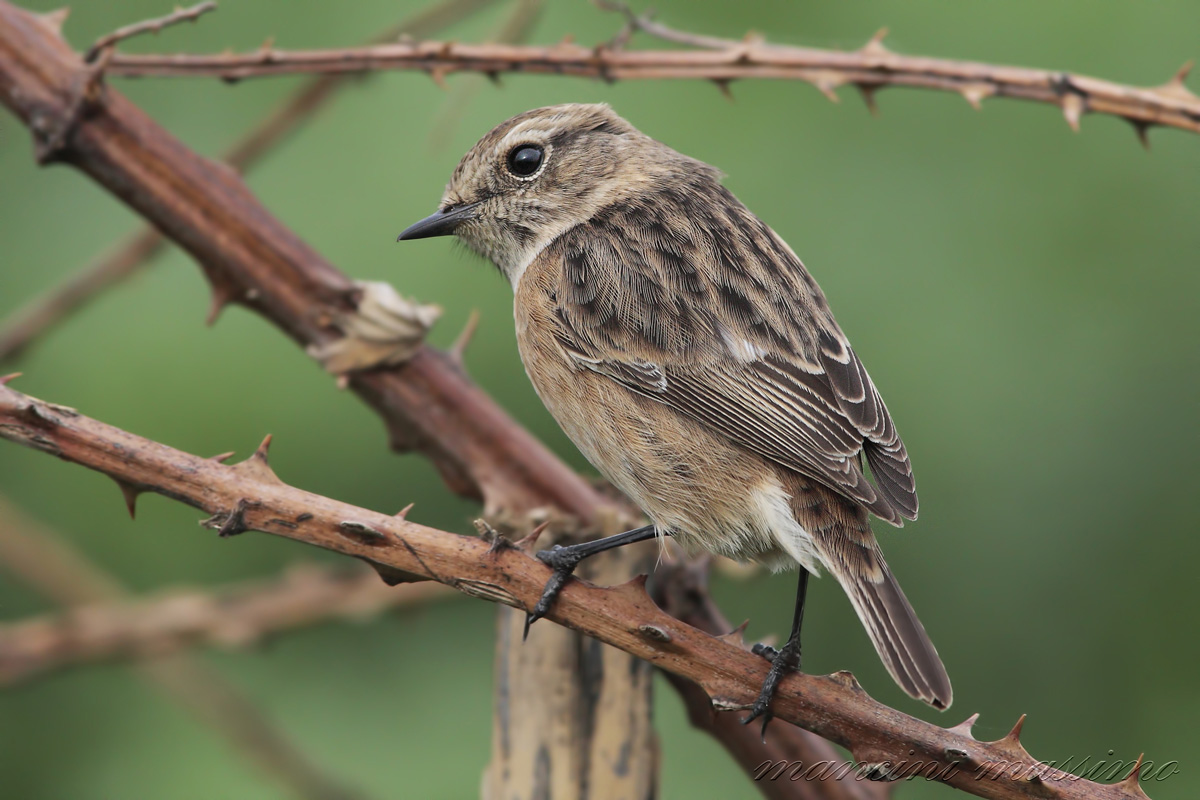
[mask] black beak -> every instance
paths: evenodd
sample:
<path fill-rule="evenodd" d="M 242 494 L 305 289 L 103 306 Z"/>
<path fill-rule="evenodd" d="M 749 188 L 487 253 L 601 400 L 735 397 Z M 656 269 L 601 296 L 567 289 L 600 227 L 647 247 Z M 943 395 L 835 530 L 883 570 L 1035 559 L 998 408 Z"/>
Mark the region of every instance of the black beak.
<path fill-rule="evenodd" d="M 459 225 L 474 218 L 474 211 L 479 203 L 471 203 L 440 210 L 405 229 L 398 237 L 396 241 L 410 240 L 449 235 L 453 234 Z"/>

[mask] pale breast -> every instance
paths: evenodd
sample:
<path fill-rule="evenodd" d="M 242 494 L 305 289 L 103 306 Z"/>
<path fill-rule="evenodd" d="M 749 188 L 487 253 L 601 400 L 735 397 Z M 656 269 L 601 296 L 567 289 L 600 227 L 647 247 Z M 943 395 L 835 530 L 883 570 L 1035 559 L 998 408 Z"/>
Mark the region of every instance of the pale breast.
<path fill-rule="evenodd" d="M 522 278 L 515 294 L 514 314 L 519 352 L 534 388 L 554 418 L 587 459 L 651 518 L 661 529 L 670 531 L 685 547 L 697 547 L 739 559 L 760 561 L 776 568 L 801 562 L 815 569 L 805 536 L 788 513 L 788 497 L 781 487 L 776 466 L 669 407 L 635 393 L 595 371 L 578 369 L 555 340 L 553 282 L 536 259 Z"/>

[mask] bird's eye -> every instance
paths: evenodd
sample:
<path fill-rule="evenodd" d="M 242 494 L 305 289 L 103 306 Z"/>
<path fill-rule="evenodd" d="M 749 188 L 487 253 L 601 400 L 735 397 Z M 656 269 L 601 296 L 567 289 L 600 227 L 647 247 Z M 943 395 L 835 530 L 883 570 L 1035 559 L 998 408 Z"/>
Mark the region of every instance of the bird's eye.
<path fill-rule="evenodd" d="M 509 152 L 507 163 L 510 173 L 519 177 L 527 177 L 535 173 L 541 165 L 544 157 L 544 152 L 542 147 L 534 145 L 519 145 Z"/>

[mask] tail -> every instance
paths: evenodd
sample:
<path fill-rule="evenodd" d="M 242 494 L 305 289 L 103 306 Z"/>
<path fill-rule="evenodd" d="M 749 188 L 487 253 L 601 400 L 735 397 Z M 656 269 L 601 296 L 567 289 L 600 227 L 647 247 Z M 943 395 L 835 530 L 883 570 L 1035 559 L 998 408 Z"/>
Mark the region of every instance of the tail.
<path fill-rule="evenodd" d="M 876 548 L 870 556 L 875 562 L 870 568 L 854 567 L 833 559 L 827 559 L 826 563 L 844 589 L 885 666 L 897 684 L 911 696 L 941 710 L 948 708 L 952 701 L 952 690 L 949 678 L 935 648 L 909 602 Z"/>

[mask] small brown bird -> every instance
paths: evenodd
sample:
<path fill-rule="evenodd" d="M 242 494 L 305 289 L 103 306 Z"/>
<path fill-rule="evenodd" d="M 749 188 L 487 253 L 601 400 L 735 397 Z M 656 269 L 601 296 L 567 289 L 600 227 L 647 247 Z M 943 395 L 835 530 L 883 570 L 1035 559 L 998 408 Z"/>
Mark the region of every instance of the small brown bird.
<path fill-rule="evenodd" d="M 545 614 L 579 560 L 605 549 L 666 534 L 685 545 L 779 569 L 801 566 L 792 633 L 781 651 L 755 646 L 773 664 L 749 719 L 769 717 L 769 701 L 785 672 L 799 668 L 801 627 L 808 576 L 823 566 L 841 583 L 891 676 L 912 696 L 941 709 L 951 705 L 951 684 L 934 647 L 885 562 L 868 522 L 870 512 L 896 526 L 916 517 L 918 506 L 910 460 L 880 395 L 832 315 L 823 293 L 789 246 L 720 184 L 717 170 L 644 135 L 605 105 L 570 104 L 532 110 L 504 122 L 481 139 L 459 162 L 436 213 L 403 231 L 400 240 L 452 234 L 496 265 L 514 287 L 518 347 L 528 374 L 543 403 L 586 457 L 649 516 L 654 525 L 616 536 L 538 554 L 555 572 L 529 622 Z"/>

